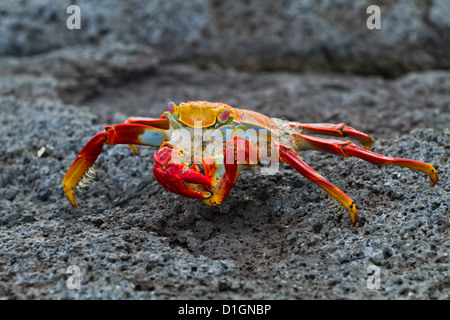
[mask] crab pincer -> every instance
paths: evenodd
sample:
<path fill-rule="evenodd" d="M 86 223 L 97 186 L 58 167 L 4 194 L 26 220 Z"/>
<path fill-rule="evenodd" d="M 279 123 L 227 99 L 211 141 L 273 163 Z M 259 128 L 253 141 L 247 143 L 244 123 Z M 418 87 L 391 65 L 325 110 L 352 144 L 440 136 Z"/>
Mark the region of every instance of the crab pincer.
<path fill-rule="evenodd" d="M 62 183 L 64 187 L 64 191 L 68 199 L 72 206 L 78 207 L 75 197 L 73 189 L 79 186 L 84 187 L 93 177 L 96 172 L 91 169 L 101 152 L 106 139 L 107 133 L 105 132 L 100 132 L 91 139 L 83 148 L 76 159 L 70 167 L 64 177 Z"/>
<path fill-rule="evenodd" d="M 197 198 L 204 199 L 210 197 L 209 187 L 216 183 L 213 179 L 199 172 L 198 166 L 194 166 L 190 167 L 188 164 L 171 162 L 172 159 L 177 158 L 181 156 L 181 150 L 179 151 L 169 144 L 165 143 L 153 157 L 155 161 L 155 165 L 153 171 L 156 179 L 164 188 L 176 194 L 191 198 Z"/>

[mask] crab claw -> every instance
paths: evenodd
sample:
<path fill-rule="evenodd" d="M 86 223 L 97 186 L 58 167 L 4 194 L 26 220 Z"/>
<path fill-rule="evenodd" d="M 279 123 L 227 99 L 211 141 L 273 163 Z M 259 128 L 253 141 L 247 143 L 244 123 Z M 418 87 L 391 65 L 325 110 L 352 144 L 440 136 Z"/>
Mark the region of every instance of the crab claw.
<path fill-rule="evenodd" d="M 166 142 L 154 155 L 155 165 L 153 170 L 156 180 L 166 189 L 171 192 L 187 197 L 205 199 L 211 197 L 210 188 L 215 182 L 213 179 L 201 173 L 199 167 L 195 165 L 189 168 L 189 164 L 169 162 L 174 158 L 181 156 L 181 151 Z"/>
<path fill-rule="evenodd" d="M 106 140 L 107 132 L 100 132 L 90 140 L 79 153 L 77 159 L 74 161 L 64 177 L 62 183 L 64 187 L 64 191 L 69 201 L 74 207 L 78 207 L 76 202 L 74 193 L 73 189 L 79 185 L 83 186 L 88 182 L 90 177 L 89 172 L 90 170 L 92 173 L 92 167 L 102 150 L 105 140 Z M 86 175 L 88 176 L 86 179 Z M 85 182 L 83 182 L 83 178 Z"/>

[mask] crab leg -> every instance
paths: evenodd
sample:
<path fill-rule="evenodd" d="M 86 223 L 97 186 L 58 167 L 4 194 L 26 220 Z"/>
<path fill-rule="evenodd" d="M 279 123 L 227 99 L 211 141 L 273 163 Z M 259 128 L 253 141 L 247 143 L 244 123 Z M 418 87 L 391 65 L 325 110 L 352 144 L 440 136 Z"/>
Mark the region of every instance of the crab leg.
<path fill-rule="evenodd" d="M 350 218 L 354 226 L 358 220 L 358 213 L 355 205 L 352 199 L 348 197 L 345 193 L 328 181 L 322 176 L 304 162 L 298 154 L 294 149 L 288 146 L 275 142 L 281 161 L 290 165 L 305 177 L 313 182 L 325 191 L 331 196 L 344 206 L 349 212 Z"/>
<path fill-rule="evenodd" d="M 255 166 L 259 160 L 259 156 L 257 150 L 251 142 L 239 136 L 234 136 L 233 138 L 226 141 L 222 156 L 214 158 L 205 158 L 201 160 L 206 172 L 206 175 L 214 179 L 215 183 L 210 186 L 211 196 L 203 200 L 205 204 L 212 206 L 220 205 L 224 201 L 232 187 L 236 184 L 243 166 Z"/>
<path fill-rule="evenodd" d="M 169 129 L 169 123 L 167 119 L 164 115 L 161 115 L 159 119 L 155 118 L 141 117 L 130 117 L 123 123 L 128 124 L 139 124 L 149 126 L 156 128 L 167 130 Z M 138 156 L 139 152 L 137 148 L 134 144 L 129 144 L 130 149 L 136 154 L 137 154 Z"/>
<path fill-rule="evenodd" d="M 105 131 L 97 134 L 85 145 L 65 175 L 62 182 L 66 196 L 71 204 L 75 207 L 77 207 L 73 189 L 79 186 L 84 187 L 92 176 L 93 173 L 91 168 L 100 154 L 104 144 L 111 145 L 121 144 L 136 145 L 142 145 L 158 147 L 167 139 L 165 130 L 156 127 L 152 127 L 139 124 L 119 124 L 105 127 Z"/>
<path fill-rule="evenodd" d="M 167 119 L 164 115 L 160 115 L 162 116 L 159 118 L 138 117 L 130 117 L 123 123 L 126 124 L 139 124 L 154 127 L 152 128 L 157 128 L 166 130 L 169 129 L 169 123 Z"/>
<path fill-rule="evenodd" d="M 438 182 L 439 178 L 436 169 L 431 164 L 409 159 L 388 157 L 380 154 L 375 153 L 357 146 L 351 142 L 331 139 L 326 139 L 300 134 L 294 133 L 293 136 L 296 142 L 297 150 L 316 150 L 334 154 L 346 157 L 354 156 L 375 164 L 382 165 L 391 165 L 405 167 L 425 173 L 429 175 L 433 186 Z"/>
<path fill-rule="evenodd" d="M 316 123 L 307 124 L 295 123 L 290 123 L 291 128 L 292 127 L 301 129 L 301 132 L 331 136 L 340 137 L 347 137 L 352 138 L 356 140 L 362 144 L 365 149 L 369 150 L 374 141 L 372 137 L 364 133 L 346 125 L 343 123 L 338 124 Z"/>
<path fill-rule="evenodd" d="M 172 159 L 180 156 L 183 151 L 167 142 L 166 141 L 154 155 L 155 165 L 153 169 L 154 175 L 156 179 L 164 188 L 173 193 L 181 195 L 185 197 L 205 199 L 210 197 L 211 193 L 204 188 L 208 189 L 216 182 L 210 177 L 201 173 L 197 164 L 191 167 L 184 163 L 177 163 L 171 162 Z M 196 186 L 194 185 L 203 185 L 203 189 Z"/>

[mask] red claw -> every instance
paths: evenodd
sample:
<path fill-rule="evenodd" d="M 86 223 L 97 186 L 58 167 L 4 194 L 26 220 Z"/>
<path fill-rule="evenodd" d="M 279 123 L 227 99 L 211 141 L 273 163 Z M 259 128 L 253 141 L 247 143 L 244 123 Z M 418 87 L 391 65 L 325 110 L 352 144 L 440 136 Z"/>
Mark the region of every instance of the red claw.
<path fill-rule="evenodd" d="M 213 185 L 215 181 L 209 177 L 190 167 L 184 163 L 176 163 L 170 162 L 171 159 L 179 157 L 180 153 L 175 148 L 169 144 L 165 144 L 165 146 L 162 146 L 154 156 L 155 164 L 153 171 L 156 179 L 164 188 L 171 192 L 187 197 L 205 199 L 210 197 L 209 187 Z"/>

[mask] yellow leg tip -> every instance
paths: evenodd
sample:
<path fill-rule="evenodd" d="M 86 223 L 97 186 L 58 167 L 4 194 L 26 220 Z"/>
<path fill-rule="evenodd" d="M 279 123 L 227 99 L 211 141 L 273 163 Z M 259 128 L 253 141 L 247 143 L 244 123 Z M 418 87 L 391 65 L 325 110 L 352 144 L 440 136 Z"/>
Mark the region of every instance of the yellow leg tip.
<path fill-rule="evenodd" d="M 356 225 L 357 221 L 358 223 L 359 217 L 358 212 L 354 203 L 353 201 L 347 208 L 349 210 L 349 214 L 352 222 L 352 225 Z"/>
<path fill-rule="evenodd" d="M 68 200 L 71 204 L 73 207 L 78 208 L 78 206 L 76 202 L 74 193 L 73 189 L 66 188 L 66 186 L 64 186 L 64 191 L 66 196 Z"/>
<path fill-rule="evenodd" d="M 433 188 L 439 181 L 439 177 L 438 174 L 436 170 L 432 165 L 429 173 L 429 174 L 432 184 Z"/>
<path fill-rule="evenodd" d="M 137 145 L 130 144 L 128 145 L 131 150 L 137 155 L 139 155 L 139 151 L 137 147 L 135 146 Z"/>

